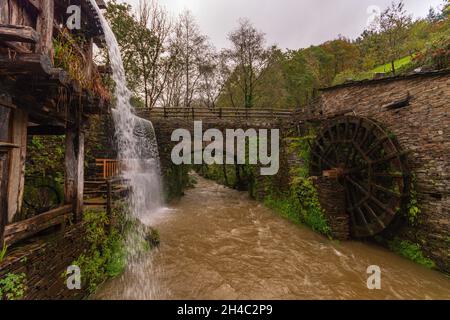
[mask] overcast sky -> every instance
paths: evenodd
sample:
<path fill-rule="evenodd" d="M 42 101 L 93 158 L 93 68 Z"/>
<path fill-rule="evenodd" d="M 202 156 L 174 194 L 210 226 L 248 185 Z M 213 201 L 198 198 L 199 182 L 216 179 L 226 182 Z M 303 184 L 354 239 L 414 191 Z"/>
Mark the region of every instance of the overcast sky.
<path fill-rule="evenodd" d="M 336 38 L 340 34 L 354 39 L 364 30 L 373 8 L 377 7 L 384 9 L 392 0 L 159 0 L 160 4 L 164 6 L 175 17 L 186 8 L 192 11 L 203 33 L 207 35 L 217 48 L 228 47 L 227 34 L 237 26 L 237 21 L 242 17 L 248 17 L 257 28 L 265 33 L 268 44 L 275 44 L 282 48 L 296 49 L 306 47 Z M 430 7 L 435 7 L 443 3 L 443 0 L 405 0 L 406 9 L 415 17 L 425 17 Z M 136 7 L 140 0 L 118 0 L 123 2 L 127 2 Z"/>

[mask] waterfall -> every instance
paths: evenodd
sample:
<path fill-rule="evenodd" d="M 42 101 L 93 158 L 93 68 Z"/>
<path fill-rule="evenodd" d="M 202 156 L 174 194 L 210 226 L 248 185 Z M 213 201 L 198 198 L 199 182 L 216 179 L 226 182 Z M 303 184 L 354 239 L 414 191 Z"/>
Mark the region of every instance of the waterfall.
<path fill-rule="evenodd" d="M 131 191 L 129 198 L 129 206 L 133 217 L 149 221 L 148 216 L 162 208 L 163 203 L 162 198 L 162 188 L 159 159 L 158 148 L 153 125 L 150 121 L 138 117 L 133 113 L 134 109 L 130 102 L 132 95 L 126 84 L 126 76 L 117 40 L 108 23 L 99 8 L 95 0 L 90 0 L 92 5 L 96 10 L 100 19 L 105 36 L 112 70 L 112 77 L 115 84 L 115 106 L 112 111 L 118 147 L 118 157 L 122 164 L 122 174 L 129 184 Z"/>

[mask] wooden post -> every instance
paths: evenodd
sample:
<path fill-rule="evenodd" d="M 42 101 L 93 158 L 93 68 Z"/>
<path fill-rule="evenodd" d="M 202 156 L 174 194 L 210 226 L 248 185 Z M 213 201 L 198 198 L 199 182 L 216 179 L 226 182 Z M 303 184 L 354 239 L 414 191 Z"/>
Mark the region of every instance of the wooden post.
<path fill-rule="evenodd" d="M 37 31 L 40 36 L 40 41 L 37 47 L 37 52 L 48 55 L 53 61 L 53 34 L 54 12 L 54 0 L 41 0 L 41 12 L 38 17 L 37 22 Z"/>
<path fill-rule="evenodd" d="M 0 3 L 0 24 L 6 24 L 4 25 L 10 24 L 9 13 L 9 5 L 8 1 L 4 1 L 2 0 Z"/>
<path fill-rule="evenodd" d="M 81 128 L 72 128 L 68 127 L 66 130 L 66 139 L 65 162 L 65 202 L 68 204 L 72 204 L 74 213 L 75 222 L 79 222 L 82 220 L 83 206 L 84 171 L 84 134 L 81 130 Z"/>
<path fill-rule="evenodd" d="M 9 149 L 7 147 L 9 139 L 9 131 L 10 117 L 11 109 L 0 106 L 0 117 L 3 121 L 0 121 L 0 251 L 2 247 L 4 242 L 4 229 L 7 223 L 8 214 L 7 201 L 7 192 L 8 172 L 7 157 Z"/>
<path fill-rule="evenodd" d="M 6 160 L 7 150 L 5 150 L 0 147 L 0 250 L 2 249 L 4 242 L 4 233 L 5 227 L 7 223 L 8 214 L 7 209 L 7 199 L 6 195 L 7 191 L 7 182 L 6 178 L 7 174 L 6 169 L 7 166 L 5 164 Z"/>
<path fill-rule="evenodd" d="M 93 51 L 93 38 L 89 38 L 85 47 L 86 57 L 85 55 L 86 61 L 86 75 L 89 80 L 93 79 L 93 71 L 94 65 L 93 60 L 94 56 Z"/>
<path fill-rule="evenodd" d="M 16 215 L 21 212 L 24 189 L 26 151 L 27 143 L 27 133 L 28 117 L 26 113 L 18 109 L 16 109 L 11 111 L 11 126 L 10 130 L 11 134 L 10 141 L 18 147 L 11 150 L 9 162 L 9 179 L 7 195 L 8 199 L 8 223 L 11 223 L 16 220 Z"/>

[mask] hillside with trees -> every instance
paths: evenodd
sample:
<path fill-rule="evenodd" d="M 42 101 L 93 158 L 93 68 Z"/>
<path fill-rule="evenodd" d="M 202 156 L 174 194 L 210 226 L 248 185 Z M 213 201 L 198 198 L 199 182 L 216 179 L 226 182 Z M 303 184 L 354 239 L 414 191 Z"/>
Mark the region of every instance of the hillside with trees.
<path fill-rule="evenodd" d="M 415 71 L 445 69 L 450 66 L 450 26 L 449 22 L 450 6 L 447 0 L 438 8 L 431 8 L 427 17 L 415 19 L 405 10 L 403 1 L 391 3 L 356 40 L 341 36 L 317 46 L 292 50 L 284 50 L 267 44 L 264 32 L 259 30 L 247 19 L 240 19 L 236 28 L 228 33 L 229 47 L 221 50 L 214 47 L 200 29 L 192 13 L 186 11 L 174 20 L 156 1 L 143 0 L 135 11 L 130 5 L 119 3 L 114 0 L 108 3 L 107 17 L 118 39 L 127 73 L 128 82 L 135 95 L 135 105 L 145 108 L 166 107 L 190 108 L 201 105 L 210 109 L 221 108 L 300 108 L 316 97 L 318 88 L 354 81 L 403 74 Z"/>

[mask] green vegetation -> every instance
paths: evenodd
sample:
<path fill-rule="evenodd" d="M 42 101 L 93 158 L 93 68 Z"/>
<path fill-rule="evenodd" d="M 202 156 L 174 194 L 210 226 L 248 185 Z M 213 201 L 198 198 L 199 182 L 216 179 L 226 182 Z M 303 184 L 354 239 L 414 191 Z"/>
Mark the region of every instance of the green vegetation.
<path fill-rule="evenodd" d="M 189 176 L 190 166 L 184 165 L 175 165 L 170 162 L 170 164 L 163 174 L 164 180 L 164 195 L 167 202 L 177 199 L 184 195 L 184 190 L 187 188 L 192 186 L 196 182 Z"/>
<path fill-rule="evenodd" d="M 19 274 L 9 273 L 4 277 L 0 279 L 0 300 L 4 299 L 9 300 L 19 300 L 23 298 L 26 291 L 26 275 L 23 273 Z"/>
<path fill-rule="evenodd" d="M 93 90 L 96 94 L 105 99 L 109 98 L 109 92 L 105 87 L 101 77 L 96 71 L 89 78 L 86 72 L 85 58 L 80 53 L 79 49 L 86 45 L 86 40 L 83 36 L 72 33 L 67 29 L 65 27 L 58 36 L 53 39 L 54 56 L 53 57 L 55 67 L 65 69 L 71 78 L 79 83 L 82 88 Z"/>
<path fill-rule="evenodd" d="M 288 192 L 278 194 L 269 187 L 269 196 L 263 201 L 267 206 L 279 212 L 284 216 L 295 222 L 300 222 L 305 224 L 315 231 L 324 235 L 331 237 L 331 230 L 319 201 L 317 191 L 309 175 L 310 148 L 307 140 L 316 138 L 312 130 L 310 134 L 304 137 L 292 139 L 288 147 L 288 152 L 297 152 L 299 157 L 303 160 L 303 165 L 290 171 L 292 179 Z"/>
<path fill-rule="evenodd" d="M 84 219 L 86 226 L 86 238 L 90 246 L 90 248 L 79 256 L 72 264 L 80 267 L 82 274 L 83 286 L 87 287 L 89 292 L 95 292 L 97 286 L 108 278 L 117 276 L 122 273 L 126 265 L 126 252 L 124 244 L 124 240 L 120 233 L 116 229 L 112 229 L 110 233 L 107 232 L 108 226 L 110 222 L 105 212 L 101 210 L 86 210 L 84 213 Z M 116 210 L 114 215 L 118 216 L 124 213 Z"/>
<path fill-rule="evenodd" d="M 290 191 L 285 194 L 274 196 L 269 194 L 264 200 L 264 204 L 277 212 L 282 216 L 296 223 L 303 223 L 308 226 L 313 230 L 317 232 L 330 237 L 330 233 L 331 231 L 319 202 L 316 190 L 310 178 L 296 177 L 290 187 Z"/>
<path fill-rule="evenodd" d="M 413 176 L 411 184 L 410 196 L 409 197 L 409 202 L 407 206 L 407 214 L 408 220 L 411 225 L 416 225 L 414 224 L 418 223 L 418 218 L 421 212 L 421 210 L 418 204 L 417 196 L 417 192 L 415 186 L 415 177 Z"/>
<path fill-rule="evenodd" d="M 65 140 L 64 136 L 33 136 L 27 147 L 27 151 L 23 207 L 19 218 L 24 219 L 29 218 L 37 214 L 48 211 L 58 206 L 64 202 L 64 152 Z"/>
<path fill-rule="evenodd" d="M 394 61 L 395 70 L 397 70 L 411 63 L 411 62 L 413 58 L 411 56 L 407 56 Z M 379 66 L 371 70 L 370 73 L 391 73 L 392 71 L 392 63 L 387 63 L 387 64 Z"/>
<path fill-rule="evenodd" d="M 392 74 L 392 63 L 386 63 L 386 64 L 378 66 L 369 71 L 365 71 L 355 72 L 351 70 L 347 70 L 341 73 L 337 74 L 333 81 L 332 85 L 337 85 L 342 84 L 350 80 L 355 81 L 370 80 L 374 78 L 375 74 L 379 73 Z M 398 74 L 409 71 L 415 68 L 415 64 L 412 63 L 414 58 L 410 56 L 405 57 L 394 61 L 394 67 L 397 73 Z"/>
<path fill-rule="evenodd" d="M 7 251 L 8 247 L 5 242 L 4 244 L 3 242 L 2 250 L 1 248 L 0 255 L 0 264 L 6 256 Z"/>
<path fill-rule="evenodd" d="M 428 268 L 434 268 L 435 264 L 432 260 L 426 257 L 425 256 L 422 251 L 420 245 L 406 240 L 402 240 L 398 238 L 396 238 L 389 242 L 389 248 L 393 251 L 402 256 L 412 261 L 424 266 Z"/>
<path fill-rule="evenodd" d="M 116 205 L 113 211 L 111 222 L 107 216 L 105 211 L 96 209 L 85 210 L 84 215 L 84 220 L 86 228 L 86 239 L 89 244 L 89 248 L 82 253 L 72 264 L 81 268 L 83 287 L 87 289 L 89 293 L 94 293 L 99 285 L 109 278 L 116 277 L 124 272 L 128 260 L 150 250 L 159 244 L 159 233 L 155 230 L 145 226 L 137 220 L 131 219 L 127 212 L 128 209 L 126 203 Z M 125 243 L 133 243 L 133 251 L 127 250 Z"/>

